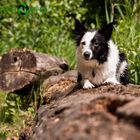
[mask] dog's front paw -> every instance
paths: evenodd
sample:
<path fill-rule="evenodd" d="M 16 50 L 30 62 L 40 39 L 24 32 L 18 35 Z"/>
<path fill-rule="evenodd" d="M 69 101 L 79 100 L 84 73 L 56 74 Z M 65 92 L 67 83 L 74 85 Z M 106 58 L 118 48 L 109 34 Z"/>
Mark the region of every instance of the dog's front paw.
<path fill-rule="evenodd" d="M 90 89 L 95 87 L 89 80 L 85 80 L 84 83 L 83 89 Z"/>
<path fill-rule="evenodd" d="M 120 84 L 117 80 L 112 78 L 108 78 L 108 79 L 104 81 L 104 84 L 109 83 L 114 84 L 112 85 Z"/>

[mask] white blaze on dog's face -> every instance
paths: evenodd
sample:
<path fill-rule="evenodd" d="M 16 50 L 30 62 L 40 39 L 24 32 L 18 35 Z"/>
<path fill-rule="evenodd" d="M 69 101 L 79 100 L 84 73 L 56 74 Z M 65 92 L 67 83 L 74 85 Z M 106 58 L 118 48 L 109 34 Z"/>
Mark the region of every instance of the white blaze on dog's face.
<path fill-rule="evenodd" d="M 93 58 L 93 51 L 91 49 L 91 41 L 94 37 L 96 33 L 96 31 L 91 31 L 93 32 L 86 32 L 82 38 L 80 42 L 80 46 L 82 49 L 82 53 L 83 57 L 87 60 L 89 60 Z"/>

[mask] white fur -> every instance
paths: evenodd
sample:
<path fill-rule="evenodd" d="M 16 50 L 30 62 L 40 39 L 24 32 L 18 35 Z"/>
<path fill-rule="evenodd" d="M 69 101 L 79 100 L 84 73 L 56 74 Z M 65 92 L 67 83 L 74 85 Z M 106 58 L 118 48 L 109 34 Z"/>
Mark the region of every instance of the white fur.
<path fill-rule="evenodd" d="M 92 32 L 89 32 L 85 33 L 85 34 L 82 38 L 81 42 L 85 42 L 85 45 L 79 44 L 82 45 L 82 56 L 85 52 L 89 52 L 90 54 L 89 60 L 90 59 L 91 59 L 93 55 L 91 50 L 90 47 L 90 43 L 92 39 L 92 37 L 93 39 L 96 33 L 96 31 Z"/>
<path fill-rule="evenodd" d="M 107 62 L 104 63 L 99 65 L 98 61 L 96 60 L 85 60 L 83 56 L 82 55 L 82 51 L 84 51 L 80 48 L 82 47 L 78 47 L 76 52 L 77 56 L 77 65 L 78 73 L 79 71 L 82 75 L 83 80 L 84 84 L 84 88 L 89 88 L 92 86 L 87 86 L 87 80 L 88 80 L 94 85 L 99 85 L 103 83 L 107 82 L 115 84 L 118 84 L 119 82 L 116 78 L 116 73 L 117 67 L 119 60 L 119 51 L 117 47 L 113 42 L 111 39 L 108 43 L 109 49 L 109 54 Z M 86 39 L 86 43 L 88 43 L 89 43 L 95 34 L 95 32 L 91 32 L 91 35 L 90 33 L 86 35 L 82 38 L 82 41 Z M 95 73 L 95 77 L 93 77 L 92 73 L 93 69 Z M 87 35 L 89 37 L 87 40 Z M 86 48 L 89 48 L 86 46 L 85 44 Z M 86 80 L 86 85 L 85 83 Z M 88 45 L 90 44 L 86 44 Z"/>
<path fill-rule="evenodd" d="M 89 89 L 95 87 L 89 80 L 85 80 L 84 83 L 83 88 L 85 89 Z"/>

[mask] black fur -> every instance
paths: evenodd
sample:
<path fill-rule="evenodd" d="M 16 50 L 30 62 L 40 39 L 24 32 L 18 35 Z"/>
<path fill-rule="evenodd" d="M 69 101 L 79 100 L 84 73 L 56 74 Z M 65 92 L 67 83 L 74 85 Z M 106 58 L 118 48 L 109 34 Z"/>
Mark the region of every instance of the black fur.
<path fill-rule="evenodd" d="M 120 84 L 121 82 L 124 86 L 125 85 L 129 83 L 129 72 L 128 68 L 126 68 L 123 73 L 123 77 L 121 74 L 120 79 Z"/>
<path fill-rule="evenodd" d="M 75 28 L 74 32 L 76 36 L 76 41 L 78 47 L 79 44 L 81 39 L 87 30 L 84 26 L 85 25 L 81 24 L 79 20 L 75 19 Z"/>
<path fill-rule="evenodd" d="M 100 64 L 105 63 L 103 62 L 107 61 L 109 49 L 108 45 L 108 41 L 106 40 L 105 36 L 99 33 L 100 34 L 96 34 L 92 40 L 91 43 L 91 49 L 93 53 L 93 58 L 91 59 L 95 59 L 98 60 Z"/>
<path fill-rule="evenodd" d="M 125 85 L 129 83 L 129 74 L 128 65 L 121 76 L 120 74 L 120 83 L 124 84 Z M 124 53 L 120 52 L 119 55 L 120 62 L 117 69 L 119 69 L 120 66 L 123 61 L 126 61 L 127 63 L 127 59 Z"/>
<path fill-rule="evenodd" d="M 93 69 L 92 74 L 92 76 L 95 77 L 95 73 Z"/>
<path fill-rule="evenodd" d="M 79 83 L 81 83 L 82 79 L 82 77 L 81 73 L 78 72 L 77 81 Z"/>
<path fill-rule="evenodd" d="M 122 52 L 120 52 L 119 55 L 120 62 L 127 61 L 125 54 Z"/>
<path fill-rule="evenodd" d="M 113 23 L 114 22 L 110 23 L 98 30 L 98 34 L 99 33 L 105 37 L 106 41 L 109 41 L 111 37 L 113 29 Z"/>
<path fill-rule="evenodd" d="M 91 50 L 92 50 L 94 55 L 93 58 L 94 59 L 98 60 L 100 64 L 105 63 L 103 62 L 107 61 L 109 49 L 108 45 L 108 41 L 110 40 L 112 33 L 113 27 L 113 23 L 111 23 L 107 25 L 98 30 L 96 34 L 92 40 L 91 43 Z"/>

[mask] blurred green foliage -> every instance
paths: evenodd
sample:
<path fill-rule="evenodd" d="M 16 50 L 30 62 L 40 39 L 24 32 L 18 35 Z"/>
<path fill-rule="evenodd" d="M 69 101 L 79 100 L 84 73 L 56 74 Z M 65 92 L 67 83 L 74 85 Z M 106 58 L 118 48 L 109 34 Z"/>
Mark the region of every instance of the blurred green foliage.
<path fill-rule="evenodd" d="M 25 0 L 30 9 L 32 7 L 39 9 L 44 8 L 46 9 L 43 11 L 38 10 L 30 12 L 26 15 L 22 15 L 18 14 L 15 10 L 9 10 L 3 11 L 3 7 L 6 9 L 15 8 L 23 2 L 22 0 L 4 0 L 0 2 L 0 54 L 6 53 L 8 51 L 12 48 L 28 48 L 40 52 L 50 53 L 50 54 L 66 58 L 69 62 L 71 68 L 73 69 L 75 66 L 75 43 L 73 33 L 72 31 L 74 27 L 74 18 L 77 18 L 83 22 L 89 28 L 99 27 L 104 24 L 115 21 L 113 36 L 114 41 L 117 43 L 119 48 L 125 52 L 128 58 L 130 70 L 130 79 L 131 83 L 140 84 L 140 70 L 139 72 L 140 64 L 140 17 L 139 13 L 140 7 L 140 0 L 98 0 L 93 1 L 87 0 Z M 24 116 L 34 116 L 34 112 L 37 105 L 36 96 L 31 96 L 34 100 L 30 101 L 32 102 L 29 107 L 23 107 L 25 98 L 23 100 L 20 96 L 12 94 L 5 95 L 4 93 L 0 93 L 0 125 L 1 129 L 0 134 L 0 138 L 4 139 L 9 134 L 9 129 L 7 130 L 11 122 L 11 127 L 19 130 L 20 128 L 16 126 L 13 126 L 13 123 L 18 122 L 17 125 L 21 126 L 25 126 Z"/>
<path fill-rule="evenodd" d="M 29 13 L 25 15 L 18 15 L 17 13 L 13 13 L 1 14 L 1 23 L 0 27 L 1 31 L 0 34 L 1 38 L 0 43 L 0 52 L 3 53 L 7 52 L 9 49 L 14 48 L 24 48 L 24 47 L 38 51 L 49 53 L 59 56 L 64 57 L 68 59 L 71 66 L 74 66 L 74 43 L 71 37 L 71 33 L 73 26 L 74 19 L 73 16 L 78 18 L 82 18 L 82 15 L 85 14 L 86 10 L 85 8 L 81 7 L 82 3 L 83 0 L 76 0 L 78 1 L 70 0 L 66 0 L 60 1 L 62 0 L 55 1 L 57 0 L 52 0 L 50 1 L 45 1 L 44 5 L 42 7 L 46 7 L 46 10 L 41 12 L 39 10 L 36 12 L 34 11 Z M 41 6 L 38 1 L 31 1 L 26 3 L 29 7 L 40 8 Z M 12 7 L 14 6 L 16 8 L 18 4 L 15 0 L 14 5 L 12 2 L 8 5 Z"/>

